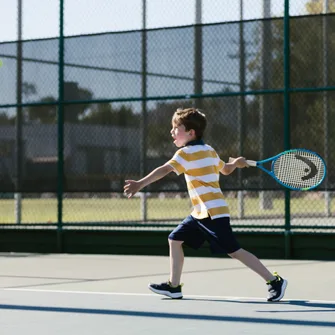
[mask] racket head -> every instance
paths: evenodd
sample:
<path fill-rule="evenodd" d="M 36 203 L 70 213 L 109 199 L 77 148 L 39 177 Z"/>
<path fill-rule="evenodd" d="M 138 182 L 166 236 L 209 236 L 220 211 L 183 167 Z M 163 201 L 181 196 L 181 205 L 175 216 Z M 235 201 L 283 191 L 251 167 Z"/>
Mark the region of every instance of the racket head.
<path fill-rule="evenodd" d="M 276 156 L 272 163 L 271 169 L 274 177 L 279 183 L 288 188 L 294 190 L 300 190 L 304 191 L 313 189 L 320 185 L 326 176 L 326 165 L 322 157 L 318 154 L 312 151 L 305 149 L 290 149 Z"/>

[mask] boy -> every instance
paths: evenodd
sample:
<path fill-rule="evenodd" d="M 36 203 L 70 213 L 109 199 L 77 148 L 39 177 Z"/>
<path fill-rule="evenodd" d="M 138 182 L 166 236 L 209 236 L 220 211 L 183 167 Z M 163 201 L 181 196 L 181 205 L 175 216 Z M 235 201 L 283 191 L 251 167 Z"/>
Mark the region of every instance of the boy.
<path fill-rule="evenodd" d="M 171 134 L 175 145 L 180 148 L 168 162 L 157 168 L 140 180 L 125 180 L 124 192 L 129 198 L 146 186 L 162 178 L 172 171 L 178 175 L 184 173 L 190 198 L 193 206 L 193 212 L 182 223 L 171 232 L 168 239 L 170 251 L 170 278 L 168 282 L 159 284 L 149 284 L 148 288 L 155 293 L 178 299 L 183 298 L 180 282 L 184 258 L 182 243 L 197 250 L 207 240 L 210 245 L 212 253 L 226 253 L 231 257 L 237 259 L 259 275 L 265 280 L 268 286 L 268 301 L 280 301 L 284 295 L 287 284 L 286 280 L 282 278 L 276 273 L 272 275 L 257 257 L 240 247 L 233 234 L 230 224 L 230 218 L 228 206 L 224 199 L 222 192 L 219 186 L 219 173 L 229 175 L 237 168 L 248 167 L 245 158 L 241 157 L 235 159 L 228 163 L 223 162 L 212 147 L 204 143 L 202 139 L 207 122 L 204 114 L 198 110 L 193 108 L 179 109 L 173 114 Z"/>

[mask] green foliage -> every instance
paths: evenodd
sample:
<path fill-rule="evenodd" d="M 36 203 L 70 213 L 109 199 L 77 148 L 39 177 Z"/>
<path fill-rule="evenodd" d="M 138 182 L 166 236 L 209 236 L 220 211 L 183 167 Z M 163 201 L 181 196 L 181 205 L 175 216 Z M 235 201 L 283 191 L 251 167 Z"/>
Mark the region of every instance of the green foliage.
<path fill-rule="evenodd" d="M 312 88 L 330 85 L 335 82 L 335 67 L 330 66 L 332 60 L 331 56 L 335 51 L 335 16 L 327 17 L 329 35 L 324 46 L 323 27 L 325 20 L 320 16 L 315 17 L 291 18 L 290 31 L 290 86 L 298 88 Z M 324 93 L 308 92 L 304 93 L 292 93 L 290 100 L 291 128 L 291 147 L 299 146 L 308 147 L 322 153 L 324 140 L 323 136 L 323 124 L 325 108 L 324 99 Z M 272 25 L 271 62 L 272 75 L 269 79 L 269 86 L 264 89 L 282 88 L 284 84 L 284 55 L 283 24 L 282 20 L 274 20 Z M 271 119 L 279 120 L 271 124 L 272 134 L 279 134 L 282 140 L 285 125 L 279 121 L 283 111 L 283 100 L 282 95 L 272 95 L 271 100 L 271 108 L 267 108 L 267 113 L 272 113 Z M 254 79 L 251 84 L 251 89 L 261 89 L 262 75 L 262 60 L 261 50 L 249 64 L 249 69 L 253 74 Z M 257 114 L 256 110 L 260 107 L 263 96 L 257 96 L 249 107 Z M 325 69 L 324 51 L 327 47 L 329 67 Z M 334 105 L 334 95 L 331 91 L 328 96 L 328 105 Z M 330 121 L 335 117 L 334 110 L 330 107 Z M 324 75 L 325 71 L 329 80 L 327 84 Z M 253 121 L 257 121 L 257 117 Z"/>
<path fill-rule="evenodd" d="M 52 124 L 56 123 L 57 119 L 57 105 L 44 105 L 40 106 L 32 106 L 27 108 L 29 121 L 37 121 L 43 124 Z M 45 97 L 41 99 L 40 103 L 52 103 L 57 102 L 55 98 L 51 96 L 47 97 Z"/>
<path fill-rule="evenodd" d="M 89 112 L 81 118 L 81 123 L 88 124 L 112 125 L 116 126 L 125 127 L 139 127 L 140 115 L 133 113 L 132 108 L 122 105 L 119 108 L 115 107 L 110 103 L 102 103 L 91 106 Z"/>
<path fill-rule="evenodd" d="M 32 121 L 37 122 L 44 124 L 51 124 L 56 122 L 57 118 L 57 105 L 55 104 L 50 105 L 50 103 L 55 103 L 59 100 L 52 96 L 48 96 L 40 99 L 40 103 L 47 103 L 43 106 L 31 106 L 26 108 L 25 110 L 28 116 L 28 121 Z M 84 88 L 79 87 L 77 83 L 73 82 L 64 82 L 64 100 L 73 101 L 78 101 L 82 100 L 84 101 L 91 100 L 93 96 L 92 92 Z M 64 106 L 64 116 L 65 122 L 73 123 L 78 122 L 80 115 L 84 114 L 90 103 L 84 103 L 82 104 L 69 104 Z M 38 93 L 34 85 L 29 83 L 23 83 L 23 93 L 27 98 L 31 95 Z"/>
<path fill-rule="evenodd" d="M 310 14 L 319 14 L 325 12 L 326 10 L 324 7 L 325 1 L 323 0 L 310 0 L 306 5 L 307 12 Z M 328 13 L 334 13 L 335 11 L 335 0 L 329 0 L 328 3 Z"/>
<path fill-rule="evenodd" d="M 93 97 L 93 93 L 89 90 L 79 87 L 77 82 L 64 82 L 64 100 L 71 101 L 90 101 Z M 87 109 L 90 105 L 90 103 L 83 103 L 81 104 L 69 104 L 64 106 L 64 118 L 65 122 L 70 123 L 78 123 L 80 116 L 84 114 Z"/>
<path fill-rule="evenodd" d="M 0 112 L 0 126 L 9 125 L 14 125 L 15 123 L 15 117 L 9 117 L 6 112 L 2 112 L 1 114 Z"/>

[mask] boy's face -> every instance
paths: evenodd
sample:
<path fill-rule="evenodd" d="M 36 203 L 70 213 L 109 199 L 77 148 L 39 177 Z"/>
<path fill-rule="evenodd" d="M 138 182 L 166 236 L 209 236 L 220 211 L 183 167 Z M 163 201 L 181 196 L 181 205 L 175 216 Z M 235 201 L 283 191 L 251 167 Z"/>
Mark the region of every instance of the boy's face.
<path fill-rule="evenodd" d="M 194 131 L 192 130 L 186 131 L 185 126 L 183 125 L 178 125 L 173 123 L 172 126 L 172 128 L 170 132 L 174 140 L 174 144 L 178 147 L 183 147 L 185 144 L 194 139 Z"/>

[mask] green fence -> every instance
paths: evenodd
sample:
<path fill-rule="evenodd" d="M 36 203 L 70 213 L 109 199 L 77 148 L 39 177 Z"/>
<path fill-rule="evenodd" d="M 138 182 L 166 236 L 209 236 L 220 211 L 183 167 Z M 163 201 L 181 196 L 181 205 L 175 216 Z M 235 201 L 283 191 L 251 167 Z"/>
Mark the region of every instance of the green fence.
<path fill-rule="evenodd" d="M 191 211 L 184 179 L 172 174 L 147 188 L 134 199 L 126 199 L 123 194 L 123 180 L 139 178 L 172 157 L 175 151 L 169 131 L 171 117 L 176 108 L 195 106 L 204 110 L 209 120 L 205 140 L 217 150 L 223 160 L 239 155 L 256 160 L 268 157 L 290 148 L 307 148 L 321 154 L 329 167 L 327 177 L 321 186 L 314 192 L 291 192 L 283 189 L 268 176 L 255 169 L 247 169 L 221 179 L 220 183 L 231 209 L 235 230 L 278 232 L 288 234 L 298 231 L 334 233 L 335 229 L 335 172 L 330 168 L 335 162 L 335 63 L 332 56 L 335 51 L 335 14 L 334 1 L 303 1 L 304 15 L 290 15 L 290 8 L 297 5 L 297 1 L 277 1 L 283 10 L 280 15 L 271 15 L 270 1 L 263 1 L 263 18 L 245 19 L 240 1 L 240 19 L 207 23 L 201 20 L 206 2 L 194 0 L 195 23 L 180 26 L 148 28 L 147 1 L 140 2 L 142 26 L 135 30 L 108 32 L 85 35 L 66 35 L 66 3 L 59 0 L 59 30 L 56 37 L 40 39 L 22 39 L 0 42 L 0 171 L 0 223 L 2 228 L 42 227 L 61 230 L 66 229 L 170 229 Z M 19 19 L 18 28 L 19 37 L 22 27 Z M 22 3 L 17 12 L 22 13 Z"/>

